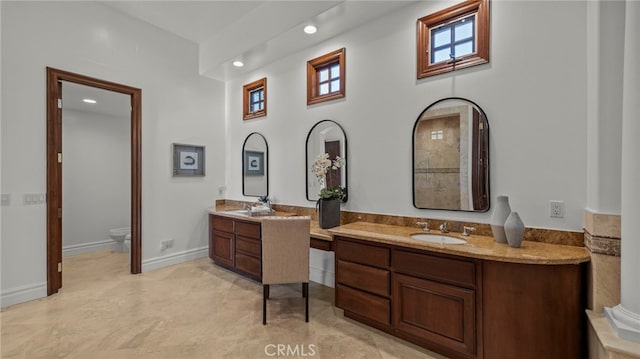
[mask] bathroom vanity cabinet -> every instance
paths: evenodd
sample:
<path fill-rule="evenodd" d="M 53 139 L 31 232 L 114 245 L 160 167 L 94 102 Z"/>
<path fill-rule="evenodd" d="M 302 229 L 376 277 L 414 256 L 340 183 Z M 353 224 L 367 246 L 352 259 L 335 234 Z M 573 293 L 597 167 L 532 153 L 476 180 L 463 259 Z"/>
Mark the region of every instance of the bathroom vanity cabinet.
<path fill-rule="evenodd" d="M 209 214 L 209 257 L 217 264 L 260 282 L 262 277 L 261 270 L 261 223 L 250 221 Z"/>
<path fill-rule="evenodd" d="M 337 246 L 336 253 L 336 285 L 335 300 L 336 306 L 345 310 L 352 317 L 380 329 L 387 330 L 391 328 L 391 282 L 390 261 L 390 248 L 374 245 L 339 238 L 333 240 Z"/>
<path fill-rule="evenodd" d="M 429 349 L 453 358 L 583 358 L 585 345 L 584 332 L 584 263 L 568 264 L 529 264 L 497 261 L 413 248 L 364 239 L 361 230 L 358 236 L 334 235 L 336 251 L 336 306 L 344 310 L 344 315 Z"/>

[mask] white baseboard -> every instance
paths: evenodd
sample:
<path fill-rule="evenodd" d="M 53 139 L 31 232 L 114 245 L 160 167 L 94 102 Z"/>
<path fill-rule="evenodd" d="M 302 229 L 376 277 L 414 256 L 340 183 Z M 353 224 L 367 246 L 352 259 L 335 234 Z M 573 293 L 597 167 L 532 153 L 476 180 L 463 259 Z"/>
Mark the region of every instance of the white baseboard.
<path fill-rule="evenodd" d="M 309 273 L 310 277 L 310 281 L 322 284 L 328 287 L 335 288 L 335 272 L 327 270 L 323 268 L 313 267 L 315 266 L 310 266 L 310 271 Z"/>
<path fill-rule="evenodd" d="M 75 255 L 93 252 L 105 250 L 110 250 L 115 249 L 116 242 L 110 239 L 105 240 L 93 242 L 67 246 L 63 247 L 62 252 L 63 257 L 73 256 Z"/>
<path fill-rule="evenodd" d="M 47 296 L 47 282 L 23 286 L 5 291 L 0 295 L 0 307 L 4 307 L 33 300 L 42 298 Z"/>
<path fill-rule="evenodd" d="M 197 248 L 171 254 L 164 256 L 146 259 L 142 261 L 142 272 L 146 272 L 165 267 L 189 261 L 208 256 L 209 247 L 207 246 L 205 247 Z"/>

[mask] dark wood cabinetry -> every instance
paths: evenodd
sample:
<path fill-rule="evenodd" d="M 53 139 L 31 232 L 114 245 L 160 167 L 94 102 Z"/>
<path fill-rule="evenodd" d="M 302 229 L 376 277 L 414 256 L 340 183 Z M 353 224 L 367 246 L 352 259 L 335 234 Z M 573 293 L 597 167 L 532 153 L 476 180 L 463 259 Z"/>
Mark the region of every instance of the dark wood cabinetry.
<path fill-rule="evenodd" d="M 217 264 L 261 282 L 261 227 L 260 223 L 239 220 L 210 214 L 209 254 L 210 258 Z"/>
<path fill-rule="evenodd" d="M 477 304 L 476 285 L 479 264 L 470 259 L 461 259 L 400 250 L 392 250 L 393 286 L 393 324 L 398 334 L 405 338 L 422 345 L 456 357 L 473 358 L 477 356 Z"/>
<path fill-rule="evenodd" d="M 336 306 L 344 310 L 344 315 L 452 358 L 583 358 L 585 354 L 585 300 L 584 263 L 560 265 L 508 263 L 439 253 L 335 235 L 336 261 Z"/>
<path fill-rule="evenodd" d="M 485 304 L 483 314 L 485 318 L 484 333 L 484 352 L 486 358 L 516 358 L 527 359 L 550 358 L 587 358 L 585 334 L 587 324 L 585 311 L 586 299 L 586 292 L 584 284 L 584 265 L 542 265 L 522 264 L 485 261 L 483 268 L 483 299 Z"/>
<path fill-rule="evenodd" d="M 336 252 L 336 306 L 344 310 L 345 315 L 382 329 L 389 330 L 391 323 L 391 274 L 389 269 L 390 263 L 390 248 L 360 243 L 338 237 L 334 241 L 337 247 Z"/>

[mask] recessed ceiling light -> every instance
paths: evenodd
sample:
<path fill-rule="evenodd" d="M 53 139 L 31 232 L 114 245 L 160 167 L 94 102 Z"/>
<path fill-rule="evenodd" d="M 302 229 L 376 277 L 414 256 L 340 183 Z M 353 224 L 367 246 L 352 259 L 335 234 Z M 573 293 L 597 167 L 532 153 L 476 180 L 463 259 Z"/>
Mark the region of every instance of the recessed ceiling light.
<path fill-rule="evenodd" d="M 308 34 L 312 34 L 316 33 L 317 29 L 315 26 L 311 25 L 306 25 L 304 29 L 304 32 Z"/>
<path fill-rule="evenodd" d="M 93 99 L 92 99 L 87 98 L 83 99 L 83 102 L 91 104 L 96 104 L 97 102 L 97 101 Z"/>
<path fill-rule="evenodd" d="M 245 64 L 241 61 L 238 60 L 234 61 L 233 60 L 233 65 L 236 67 L 243 67 L 244 65 Z"/>

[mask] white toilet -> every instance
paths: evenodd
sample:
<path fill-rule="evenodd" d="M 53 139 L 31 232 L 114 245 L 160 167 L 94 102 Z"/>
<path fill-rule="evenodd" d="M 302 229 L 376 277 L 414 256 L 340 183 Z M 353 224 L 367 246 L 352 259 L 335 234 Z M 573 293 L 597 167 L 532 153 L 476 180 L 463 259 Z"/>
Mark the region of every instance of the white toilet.
<path fill-rule="evenodd" d="M 131 232 L 130 227 L 124 227 L 122 228 L 117 228 L 109 230 L 109 235 L 112 240 L 116 242 L 115 251 L 120 252 L 128 252 L 130 245 L 128 246 L 124 243 L 128 236 L 129 242 L 131 237 L 129 232 Z"/>
<path fill-rule="evenodd" d="M 125 238 L 124 243 L 125 251 L 128 252 L 128 256 L 127 263 L 130 263 L 131 261 L 131 234 L 128 234 Z"/>

